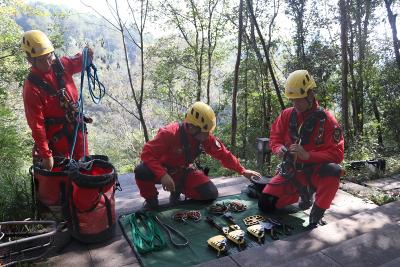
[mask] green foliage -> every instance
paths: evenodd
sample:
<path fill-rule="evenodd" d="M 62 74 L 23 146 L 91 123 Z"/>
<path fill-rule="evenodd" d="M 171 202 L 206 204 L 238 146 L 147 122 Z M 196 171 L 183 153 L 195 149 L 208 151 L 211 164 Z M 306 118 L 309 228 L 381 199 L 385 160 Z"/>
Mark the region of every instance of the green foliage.
<path fill-rule="evenodd" d="M 18 132 L 14 117 L 9 110 L 2 105 L 0 105 L 0 161 L 2 165 L 0 169 L 0 215 L 1 213 L 0 221 L 9 220 L 23 219 L 32 214 L 31 213 L 30 183 L 29 176 L 23 170 L 29 158 L 31 143 Z"/>
<path fill-rule="evenodd" d="M 22 220 L 33 217 L 33 205 L 31 195 L 31 189 L 30 176 L 21 172 L 19 174 L 13 173 L 7 173 L 2 170 L 0 174 L 0 200 L 0 221 L 5 221 Z"/>
<path fill-rule="evenodd" d="M 400 90 L 399 86 L 400 82 L 400 71 L 394 61 L 389 61 L 384 67 L 379 77 L 379 88 L 381 89 L 378 93 L 379 100 L 380 106 L 382 110 L 382 123 L 384 134 L 384 143 L 388 146 L 397 146 L 397 149 L 400 149 L 400 99 L 398 95 Z"/>
<path fill-rule="evenodd" d="M 400 197 L 397 195 L 391 194 L 389 193 L 379 192 L 370 196 L 370 200 L 374 202 L 376 204 L 380 206 L 394 201 L 400 200 Z"/>
<path fill-rule="evenodd" d="M 13 2 L 11 1 L 1 1 L 0 4 L 0 97 L 6 93 L 9 88 L 10 82 L 16 81 L 21 84 L 26 73 L 25 61 L 24 56 L 20 51 L 20 39 L 22 35 L 22 30 L 15 21 L 15 16 L 21 7 L 22 9 L 20 1 Z"/>

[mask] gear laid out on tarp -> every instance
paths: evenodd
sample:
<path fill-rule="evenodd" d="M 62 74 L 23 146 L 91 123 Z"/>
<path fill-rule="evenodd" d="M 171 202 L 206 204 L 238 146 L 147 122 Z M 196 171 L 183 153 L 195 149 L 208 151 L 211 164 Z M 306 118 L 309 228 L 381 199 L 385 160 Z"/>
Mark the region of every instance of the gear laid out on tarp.
<path fill-rule="evenodd" d="M 232 225 L 226 226 L 222 226 L 216 223 L 214 218 L 207 215 L 206 220 L 206 221 L 217 229 L 231 241 L 238 246 L 239 249 L 241 250 L 245 244 L 245 240 L 244 236 L 245 234 L 243 230 L 241 230 L 239 226 L 231 224 Z"/>
<path fill-rule="evenodd" d="M 235 254 L 243 250 L 263 245 L 261 241 L 250 233 L 252 230 L 256 235 L 257 229 L 248 229 L 248 227 L 243 221 L 243 219 L 253 215 L 263 216 L 268 223 L 275 229 L 274 233 L 278 238 L 283 239 L 287 238 L 280 226 L 276 227 L 272 223 L 268 222 L 266 218 L 276 219 L 280 224 L 293 226 L 292 235 L 303 232 L 308 224 L 308 215 L 301 211 L 292 214 L 282 213 L 266 214 L 259 211 L 257 200 L 249 197 L 244 193 L 236 195 L 222 197 L 211 203 L 197 202 L 188 200 L 183 202 L 181 205 L 173 207 L 162 207 L 158 210 L 153 212 L 162 222 L 169 225 L 184 235 L 189 242 L 187 246 L 177 247 L 167 240 L 166 247 L 158 251 L 153 251 L 146 253 L 139 253 L 132 238 L 132 227 L 129 219 L 131 214 L 122 215 L 119 219 L 119 223 L 125 237 L 132 248 L 142 266 L 166 267 L 191 266 L 221 257 L 225 255 L 230 255 Z M 230 214 L 233 218 L 237 226 L 244 231 L 245 246 L 243 245 L 239 248 L 237 244 L 230 240 L 217 229 L 209 224 L 205 218 L 211 215 L 215 223 L 223 227 L 229 227 L 230 222 L 221 215 L 209 213 L 209 207 L 218 203 L 231 203 L 233 202 L 240 203 L 247 208 L 240 212 L 231 211 Z M 202 217 L 197 223 L 190 219 L 186 219 L 186 223 L 182 221 L 175 221 L 174 216 L 176 213 L 181 215 L 186 211 L 195 211 L 202 213 Z M 266 246 L 273 240 L 270 234 L 270 230 L 265 230 L 265 237 L 261 238 Z M 166 237 L 164 231 L 161 233 Z"/>
<path fill-rule="evenodd" d="M 221 215 L 229 211 L 238 212 L 239 212 L 243 211 L 247 209 L 247 206 L 239 201 L 233 201 L 229 202 L 224 202 L 220 203 L 218 202 L 208 207 L 208 212 L 211 214 L 217 215 Z"/>
<path fill-rule="evenodd" d="M 222 252 L 223 253 L 226 253 L 227 251 L 227 240 L 225 236 L 221 235 L 217 235 L 212 237 L 207 240 L 207 244 L 212 248 L 217 251 L 217 256 L 220 256 Z"/>
<path fill-rule="evenodd" d="M 182 221 L 186 223 L 188 221 L 186 220 L 191 220 L 195 222 L 197 222 L 201 220 L 202 216 L 200 211 L 195 210 L 191 210 L 189 211 L 179 211 L 174 214 L 173 214 L 172 218 L 176 221 Z"/>
<path fill-rule="evenodd" d="M 259 243 L 263 243 L 263 238 L 265 233 L 264 228 L 262 225 L 258 224 L 259 225 L 254 225 L 247 227 L 247 232 L 251 235 L 256 238 Z M 230 228 L 235 229 L 240 229 L 240 228 L 236 223 L 231 213 L 225 213 L 222 217 L 227 220 L 230 225 L 229 226 Z"/>

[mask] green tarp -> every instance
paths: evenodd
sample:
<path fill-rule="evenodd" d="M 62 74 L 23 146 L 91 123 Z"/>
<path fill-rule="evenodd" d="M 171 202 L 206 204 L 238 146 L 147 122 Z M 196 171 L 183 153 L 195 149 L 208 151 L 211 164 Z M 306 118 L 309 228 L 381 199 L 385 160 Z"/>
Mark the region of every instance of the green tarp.
<path fill-rule="evenodd" d="M 157 216 L 162 222 L 170 225 L 185 235 L 189 241 L 189 245 L 183 248 L 176 248 L 170 241 L 165 231 L 161 228 L 168 246 L 160 251 L 155 251 L 144 254 L 138 253 L 133 244 L 132 237 L 132 229 L 129 220 L 131 214 L 122 215 L 119 219 L 119 222 L 126 238 L 143 266 L 165 267 L 172 266 L 189 266 L 211 260 L 217 258 L 217 252 L 207 246 L 207 240 L 211 237 L 220 234 L 218 230 L 205 221 L 205 217 L 209 215 L 207 209 L 211 204 L 220 203 L 227 203 L 231 201 L 238 200 L 247 206 L 247 210 L 240 212 L 231 212 L 232 216 L 241 229 L 246 232 L 246 226 L 243 221 L 243 218 L 258 214 L 277 219 L 281 222 L 288 224 L 294 227 L 292 235 L 302 232 L 308 223 L 308 217 L 304 212 L 300 211 L 290 214 L 283 212 L 271 214 L 265 214 L 258 210 L 257 200 L 248 197 L 245 193 L 234 195 L 220 198 L 213 203 L 203 204 L 196 202 L 190 202 L 171 208 L 169 208 L 155 212 Z M 186 210 L 200 210 L 202 217 L 201 221 L 195 222 L 188 220 L 187 223 L 174 221 L 171 217 L 177 212 Z M 245 234 L 246 245 L 242 250 L 261 245 L 247 233 Z M 228 241 L 228 255 L 236 253 L 240 250 L 232 242 Z M 215 220 L 219 225 L 224 226 L 229 225 L 221 216 L 213 215 Z M 263 245 L 268 245 L 268 243 L 274 241 L 267 234 Z M 279 235 L 280 240 L 286 238 L 286 235 Z"/>

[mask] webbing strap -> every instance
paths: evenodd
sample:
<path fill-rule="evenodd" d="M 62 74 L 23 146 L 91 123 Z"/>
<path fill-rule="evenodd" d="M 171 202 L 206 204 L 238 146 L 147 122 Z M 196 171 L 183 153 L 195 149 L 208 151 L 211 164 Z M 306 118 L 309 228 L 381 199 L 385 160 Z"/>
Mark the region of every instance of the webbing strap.
<path fill-rule="evenodd" d="M 191 152 L 191 148 L 186 134 L 185 129 L 184 123 L 180 123 L 179 126 L 179 131 L 180 137 L 184 152 L 185 156 L 185 164 L 187 165 L 191 164 L 194 160 L 196 158 L 201 154 L 201 144 L 198 142 L 196 145 L 193 157 L 192 158 Z"/>
<path fill-rule="evenodd" d="M 313 131 L 317 121 L 318 120 L 320 122 L 318 135 L 316 140 L 316 144 L 319 145 L 323 142 L 322 138 L 324 133 L 324 124 L 326 119 L 326 115 L 324 111 L 320 106 L 314 112 L 307 117 L 300 128 L 298 130 L 297 121 L 297 113 L 295 109 L 293 109 L 290 117 L 289 126 L 289 132 L 293 143 L 297 143 L 300 138 L 301 145 L 308 144 L 310 141 L 311 134 Z"/>
<path fill-rule="evenodd" d="M 183 176 L 178 182 L 176 185 L 176 192 L 180 193 L 183 189 L 188 175 L 189 169 L 187 168 L 201 152 L 200 146 L 199 142 L 195 148 L 195 152 L 193 156 L 193 158 L 191 154 L 191 148 L 189 144 L 189 141 L 186 134 L 185 127 L 184 123 L 180 123 L 179 126 L 179 133 L 182 146 L 184 151 L 185 161 L 184 175 Z"/>
<path fill-rule="evenodd" d="M 27 78 L 32 84 L 41 89 L 51 96 L 53 96 L 57 95 L 57 91 L 50 85 L 46 82 L 37 76 L 30 73 Z"/>
<path fill-rule="evenodd" d="M 189 142 L 187 138 L 186 133 L 184 129 L 184 125 L 183 123 L 179 123 L 179 131 L 180 137 L 184 152 L 185 160 L 185 165 L 191 164 L 190 163 L 190 149 Z"/>
<path fill-rule="evenodd" d="M 153 251 L 158 251 L 166 247 L 166 242 L 162 234 L 160 229 L 154 219 L 154 215 L 150 212 L 137 212 L 130 215 L 129 221 L 131 225 L 132 233 L 131 231 L 133 243 L 139 253 L 147 253 Z M 141 228 L 144 230 L 142 232 Z"/>

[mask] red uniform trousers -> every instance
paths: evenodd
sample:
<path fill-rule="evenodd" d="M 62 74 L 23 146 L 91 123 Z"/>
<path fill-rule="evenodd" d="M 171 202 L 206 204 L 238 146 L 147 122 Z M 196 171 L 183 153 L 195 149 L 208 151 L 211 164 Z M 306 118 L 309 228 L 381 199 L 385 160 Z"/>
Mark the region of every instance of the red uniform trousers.
<path fill-rule="evenodd" d="M 332 202 L 339 187 L 340 176 L 337 171 L 333 172 L 320 171 L 322 166 L 327 166 L 327 164 L 315 164 L 313 168 L 311 176 L 311 185 L 315 190 L 315 202 L 318 207 L 324 209 L 329 209 Z M 263 190 L 263 194 L 268 194 L 277 197 L 278 199 L 275 205 L 276 208 L 282 208 L 288 205 L 298 202 L 299 198 L 299 193 L 294 185 L 279 174 L 278 174 L 271 179 L 271 180 Z M 296 179 L 304 186 L 308 184 L 306 174 L 301 170 L 297 170 L 296 175 Z M 334 164 L 334 166 L 340 166 L 335 164 Z"/>
<path fill-rule="evenodd" d="M 185 170 L 184 169 L 180 169 L 176 171 L 168 172 L 170 176 L 171 176 L 175 183 L 175 190 L 180 190 L 177 187 L 181 186 L 180 192 L 184 194 L 188 198 L 195 200 L 207 200 L 208 198 L 202 195 L 200 190 L 198 190 L 201 186 L 212 182 L 202 171 L 188 168 L 188 172 L 190 172 L 186 175 L 184 174 Z M 157 197 L 158 191 L 155 184 L 161 184 L 161 180 L 154 177 L 149 179 L 149 177 L 136 177 L 135 175 L 136 182 L 138 186 L 141 196 L 146 199 L 149 199 Z"/>

